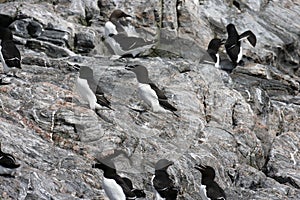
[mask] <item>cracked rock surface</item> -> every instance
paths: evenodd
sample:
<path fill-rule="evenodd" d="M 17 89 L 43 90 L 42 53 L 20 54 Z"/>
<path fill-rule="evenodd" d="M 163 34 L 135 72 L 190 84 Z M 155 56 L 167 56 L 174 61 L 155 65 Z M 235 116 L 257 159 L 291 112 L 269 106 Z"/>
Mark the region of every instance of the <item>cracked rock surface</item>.
<path fill-rule="evenodd" d="M 120 174 L 132 179 L 135 187 L 144 189 L 148 200 L 154 197 L 150 181 L 154 171 L 154 164 L 161 158 L 167 158 L 175 163 L 168 170 L 181 190 L 178 199 L 200 200 L 199 191 L 202 175 L 193 167 L 199 163 L 212 166 L 216 172 L 216 182 L 224 189 L 228 199 L 253 199 L 257 200 L 276 199 L 300 200 L 300 98 L 299 93 L 300 75 L 299 64 L 300 48 L 299 39 L 300 3 L 292 0 L 272 1 L 263 0 L 257 1 L 248 0 L 238 1 L 217 0 L 189 1 L 151 0 L 147 2 L 119 0 L 88 0 L 52 1 L 31 0 L 26 1 L 0 1 L 0 25 L 9 27 L 14 32 L 14 40 L 21 52 L 22 58 L 22 70 L 18 72 L 18 78 L 4 77 L 9 85 L 0 85 L 0 136 L 3 151 L 13 154 L 22 166 L 15 178 L 0 177 L 0 199 L 106 199 L 101 183 L 102 172 L 91 167 L 95 160 L 108 155 L 115 155 L 114 161 Z M 132 15 L 134 25 L 137 29 L 159 37 L 159 42 L 151 55 L 141 58 L 113 59 L 103 40 L 104 24 L 112 10 L 117 7 Z M 239 66 L 230 74 L 198 61 L 213 37 L 227 38 L 226 27 L 227 23 L 234 23 L 239 32 L 251 29 L 257 36 L 257 45 L 254 49 L 247 42 L 243 43 L 245 66 Z M 148 108 L 138 96 L 136 78 L 132 72 L 125 70 L 125 65 L 136 63 L 146 66 L 151 80 L 164 90 L 171 104 L 177 108 L 179 117 L 169 113 L 137 112 Z M 114 110 L 100 110 L 100 118 L 75 91 L 75 81 L 80 66 L 88 66 L 93 69 L 94 75 Z"/>

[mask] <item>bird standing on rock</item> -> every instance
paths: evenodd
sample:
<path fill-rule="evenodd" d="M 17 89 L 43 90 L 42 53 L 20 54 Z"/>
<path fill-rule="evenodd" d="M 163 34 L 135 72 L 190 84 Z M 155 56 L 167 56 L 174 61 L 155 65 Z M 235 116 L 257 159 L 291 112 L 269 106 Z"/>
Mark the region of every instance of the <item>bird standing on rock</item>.
<path fill-rule="evenodd" d="M 201 172 L 202 176 L 200 191 L 201 196 L 203 199 L 218 200 L 226 200 L 226 196 L 224 190 L 214 181 L 215 175 L 215 171 L 212 167 L 208 166 L 197 165 L 195 168 Z"/>
<path fill-rule="evenodd" d="M 146 40 L 142 37 L 138 36 L 140 35 L 136 33 L 133 35 L 130 31 L 129 33 L 130 28 L 126 29 L 126 25 L 122 25 L 121 18 L 131 17 L 131 16 L 118 9 L 119 10 L 114 10 L 110 16 L 109 20 L 105 24 L 105 41 L 108 45 L 113 51 L 114 54 L 121 57 L 135 57 L 147 51 L 152 48 L 155 44 L 156 42 L 153 40 Z"/>
<path fill-rule="evenodd" d="M 155 175 L 151 178 L 151 183 L 154 189 L 155 195 L 155 200 L 176 200 L 178 193 L 178 189 L 175 185 L 173 180 L 169 177 L 169 175 L 167 171 L 168 167 L 174 164 L 173 162 L 166 159 L 161 159 L 156 163 L 155 168 Z"/>
<path fill-rule="evenodd" d="M 21 55 L 19 51 L 13 41 L 13 37 L 12 33 L 9 28 L 4 28 L 0 27 L 0 37 L 1 41 L 0 50 L 0 57 L 2 64 L 4 73 L 7 74 L 10 72 L 12 72 L 12 76 L 15 76 L 16 78 L 16 73 L 18 69 L 21 69 Z"/>
<path fill-rule="evenodd" d="M 255 47 L 257 39 L 253 32 L 249 30 L 244 32 L 240 35 L 238 33 L 234 25 L 232 24 L 228 24 L 226 28 L 227 29 L 228 37 L 226 41 L 225 46 L 226 51 L 234 66 L 237 66 L 238 64 L 243 65 L 242 60 L 243 53 L 242 52 L 242 48 L 241 41 L 245 39 L 249 39 L 248 40 L 253 47 Z"/>
<path fill-rule="evenodd" d="M 110 103 L 105 97 L 103 92 L 101 88 L 96 82 L 94 79 L 93 74 L 93 70 L 90 68 L 86 66 L 81 66 L 79 72 L 79 74 L 76 80 L 76 89 L 80 96 L 89 103 L 89 107 L 96 112 L 96 114 L 102 118 L 104 117 L 98 111 L 104 108 L 105 107 L 109 109 L 113 110 L 110 105 Z"/>
<path fill-rule="evenodd" d="M 130 71 L 135 72 L 138 83 L 138 90 L 139 94 L 143 100 L 147 104 L 152 108 L 153 112 L 165 112 L 169 111 L 171 112 L 178 117 L 178 116 L 175 112 L 178 110 L 168 102 L 168 100 L 163 91 L 160 90 L 155 84 L 151 82 L 148 76 L 148 71 L 145 66 L 139 65 L 127 65 L 125 68 Z"/>
<path fill-rule="evenodd" d="M 117 174 L 116 168 L 113 162 L 108 160 L 96 163 L 91 167 L 100 169 L 104 171 L 103 178 L 103 188 L 106 194 L 110 200 L 127 200 L 132 199 L 141 198 L 146 196 L 143 190 L 137 189 L 133 189 L 131 180 L 127 178 L 123 178 Z"/>

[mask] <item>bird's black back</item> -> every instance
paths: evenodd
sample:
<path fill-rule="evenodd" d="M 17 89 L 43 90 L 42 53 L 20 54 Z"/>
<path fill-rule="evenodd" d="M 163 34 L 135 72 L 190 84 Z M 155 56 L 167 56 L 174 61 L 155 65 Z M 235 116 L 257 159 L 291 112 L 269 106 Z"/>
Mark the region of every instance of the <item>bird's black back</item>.
<path fill-rule="evenodd" d="M 101 87 L 98 84 L 96 87 L 95 95 L 97 99 L 97 103 L 110 109 L 113 109 L 110 106 L 111 103 L 110 103 L 104 95 L 104 92 L 103 92 Z"/>
<path fill-rule="evenodd" d="M 224 191 L 215 181 L 212 180 L 208 180 L 204 183 L 206 184 L 202 183 L 204 184 L 202 185 L 206 185 L 206 189 L 207 197 L 208 197 L 212 200 L 219 200 L 222 196 L 225 200 L 226 199 L 226 195 Z"/>
<path fill-rule="evenodd" d="M 137 189 L 133 188 L 133 186 L 132 182 L 129 178 L 125 177 L 122 177 L 122 178 L 127 185 L 130 189 L 136 196 L 138 198 L 145 198 L 146 196 L 145 192 L 141 189 Z"/>
<path fill-rule="evenodd" d="M 174 184 L 173 180 L 171 179 L 166 171 L 167 170 L 156 170 L 155 172 L 155 176 L 153 180 L 153 185 L 156 190 L 160 195 L 162 198 L 166 198 L 166 200 L 175 200 L 177 197 L 178 191 Z"/>
<path fill-rule="evenodd" d="M 127 51 L 141 47 L 143 47 L 147 45 L 154 44 L 154 41 L 146 41 L 145 39 L 137 37 L 130 37 L 123 33 L 119 33 L 121 34 L 117 34 L 110 37 L 114 38 L 119 44 L 120 42 L 121 48 L 125 51 Z"/>
<path fill-rule="evenodd" d="M 221 198 L 222 196 L 225 200 L 226 198 L 226 196 L 224 190 L 214 181 L 215 177 L 215 171 L 212 167 L 208 166 L 197 165 L 199 166 L 195 167 L 197 169 L 201 172 L 202 176 L 201 184 L 206 186 L 206 191 L 207 197 L 211 199 L 212 200 L 217 200 Z"/>
<path fill-rule="evenodd" d="M 122 180 L 124 179 L 118 175 L 116 169 L 115 170 L 114 166 L 109 166 L 110 163 L 107 164 L 109 165 L 102 163 L 97 163 L 93 165 L 93 169 L 94 168 L 102 169 L 104 172 L 104 177 L 108 179 L 112 179 L 115 180 L 118 185 L 120 185 L 126 197 L 126 199 L 133 199 L 137 196 L 131 190 L 129 186 L 127 185 L 126 181 Z"/>
<path fill-rule="evenodd" d="M 163 92 L 164 91 L 162 91 L 153 83 L 149 83 L 150 86 L 155 92 L 158 97 L 159 103 L 162 107 L 173 112 L 177 111 L 177 109 L 169 103 L 167 98 Z"/>
<path fill-rule="evenodd" d="M 234 64 L 237 64 L 238 55 L 240 51 L 241 42 L 239 40 L 239 35 L 233 24 L 229 24 L 227 27 L 228 38 L 227 39 L 225 44 L 225 48 L 227 53 L 231 60 Z"/>
<path fill-rule="evenodd" d="M 16 46 L 12 40 L 2 40 L 1 45 L 2 48 L 1 51 L 6 64 L 8 67 L 12 67 L 21 68 L 21 56 L 19 51 Z"/>

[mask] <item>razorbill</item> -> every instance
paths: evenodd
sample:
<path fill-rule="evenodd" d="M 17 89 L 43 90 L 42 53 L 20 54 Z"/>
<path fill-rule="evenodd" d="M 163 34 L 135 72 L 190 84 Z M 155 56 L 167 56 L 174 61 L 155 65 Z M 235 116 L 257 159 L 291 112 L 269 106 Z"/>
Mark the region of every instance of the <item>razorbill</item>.
<path fill-rule="evenodd" d="M 122 20 L 122 18 L 130 17 L 130 18 L 132 17 L 121 10 L 119 9 L 115 9 L 111 14 L 108 21 L 105 24 L 105 35 L 108 36 L 111 34 L 115 34 L 114 35 L 119 33 L 126 32 L 124 26 L 124 25 L 121 20 Z"/>
<path fill-rule="evenodd" d="M 219 69 L 221 69 L 229 73 L 233 72 L 232 71 L 236 66 L 232 64 L 232 62 L 228 59 L 224 57 L 226 56 L 221 56 L 219 53 L 219 49 L 221 46 L 221 45 L 225 44 L 225 40 L 223 39 L 213 38 L 210 42 L 207 49 L 207 52 L 212 60 L 211 63 L 214 63 L 214 66 Z M 208 62 L 209 64 L 209 61 L 205 61 Z"/>
<path fill-rule="evenodd" d="M 81 97 L 89 103 L 89 107 L 93 110 L 95 110 L 98 115 L 97 110 L 104 108 L 102 107 L 106 107 L 113 110 L 110 106 L 110 102 L 106 99 L 103 92 L 101 88 L 96 82 L 94 79 L 93 74 L 93 70 L 90 68 L 86 66 L 81 66 L 79 72 L 79 74 L 76 80 L 76 88 Z"/>
<path fill-rule="evenodd" d="M 155 84 L 151 82 L 148 76 L 148 72 L 146 68 L 146 67 L 136 64 L 138 65 L 126 65 L 126 69 L 131 71 L 135 73 L 138 83 L 138 92 L 141 97 L 146 104 L 147 104 L 152 107 L 153 112 L 162 112 L 171 111 L 174 115 L 179 116 L 174 112 L 178 110 L 168 102 L 168 100 L 163 91 L 159 90 L 159 89 Z"/>
<path fill-rule="evenodd" d="M 217 68 L 220 68 L 220 60 L 219 49 L 225 42 L 226 41 L 217 38 L 213 38 L 209 43 L 208 47 L 206 51 L 200 60 L 200 62 L 208 63 L 215 64 L 213 65 Z"/>
<path fill-rule="evenodd" d="M 211 200 L 226 200 L 226 196 L 224 190 L 214 181 L 215 175 L 215 171 L 212 167 L 208 166 L 203 166 L 199 164 L 200 165 L 195 166 L 195 168 L 201 172 L 202 176 L 200 191 L 201 196 L 202 195 L 204 195 L 205 198 Z"/>
<path fill-rule="evenodd" d="M 142 53 L 143 53 L 152 48 L 155 44 L 155 40 L 149 40 L 151 41 L 146 40 L 142 37 L 139 37 L 137 33 L 133 36 L 130 34 L 131 33 L 124 28 L 127 26 L 123 26 L 120 21 L 123 17 L 132 17 L 120 10 L 115 10 L 111 15 L 108 22 L 105 23 L 105 41 L 112 50 L 115 55 L 122 56 L 122 57 L 126 56 L 135 57 Z"/>
<path fill-rule="evenodd" d="M 20 166 L 20 164 L 17 164 L 15 158 L 10 154 L 2 152 L 1 147 L 1 141 L 0 144 L 0 175 L 3 175 L 14 176 L 14 175 L 17 171 L 17 170 Z"/>
<path fill-rule="evenodd" d="M 239 35 L 234 25 L 232 24 L 228 24 L 226 28 L 227 29 L 228 37 L 225 44 L 225 47 L 227 54 L 234 65 L 237 66 L 238 64 L 242 64 L 241 60 L 243 55 L 242 50 L 241 40 L 245 39 L 247 38 L 250 43 L 254 48 L 256 44 L 256 37 L 253 32 L 249 30 Z"/>
<path fill-rule="evenodd" d="M 138 198 L 134 192 L 123 178 L 117 174 L 115 166 L 113 162 L 109 161 L 105 160 L 107 161 L 97 163 L 92 165 L 93 168 L 97 168 L 102 170 L 104 171 L 103 178 L 103 188 L 106 194 L 110 200 L 125 200 L 134 199 Z"/>
<path fill-rule="evenodd" d="M 174 164 L 173 162 L 166 159 L 161 159 L 156 163 L 155 168 L 155 175 L 151 178 L 151 183 L 154 189 L 155 195 L 155 199 L 158 200 L 176 200 L 178 193 L 178 188 L 175 187 L 174 181 L 170 178 L 168 173 L 167 172 L 168 167 Z"/>
<path fill-rule="evenodd" d="M 0 27 L 0 37 L 1 41 L 0 50 L 0 57 L 2 64 L 4 73 L 7 74 L 12 71 L 12 75 L 15 76 L 16 76 L 17 69 L 21 69 L 21 55 L 19 51 L 13 41 L 13 37 L 12 33 L 8 28 L 4 28 Z"/>

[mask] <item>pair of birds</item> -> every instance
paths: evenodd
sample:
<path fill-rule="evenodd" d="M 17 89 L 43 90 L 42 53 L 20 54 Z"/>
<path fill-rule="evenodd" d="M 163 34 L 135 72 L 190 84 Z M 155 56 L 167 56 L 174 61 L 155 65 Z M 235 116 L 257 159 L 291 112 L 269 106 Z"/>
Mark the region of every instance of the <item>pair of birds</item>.
<path fill-rule="evenodd" d="M 176 113 L 177 109 L 172 105 L 168 101 L 168 99 L 162 90 L 159 89 L 149 78 L 148 74 L 148 70 L 144 66 L 140 65 L 128 65 L 124 68 L 135 73 L 138 83 L 138 91 L 140 96 L 146 104 L 150 106 L 153 112 L 171 112 L 178 117 Z M 89 107 L 93 110 L 99 115 L 99 111 L 105 107 L 114 110 L 111 108 L 111 104 L 104 95 L 104 94 L 101 88 L 94 79 L 93 74 L 93 70 L 86 66 L 81 66 L 79 71 L 79 75 L 76 81 L 76 87 L 78 92 L 82 98 L 89 103 Z"/>
<path fill-rule="evenodd" d="M 143 190 L 139 189 L 134 189 L 132 185 L 132 181 L 130 179 L 122 177 L 117 174 L 114 164 L 110 161 L 95 163 L 92 167 L 100 169 L 104 171 L 103 178 L 103 188 L 106 194 L 110 200 L 123 200 L 141 198 L 147 197 Z M 170 166 L 174 164 L 173 162 L 166 159 L 160 159 L 155 165 L 155 173 L 151 179 L 151 184 L 153 188 L 155 195 L 155 200 L 176 200 L 179 192 L 179 188 L 175 186 L 174 181 L 170 177 L 167 170 Z M 226 195 L 223 189 L 214 181 L 215 175 L 215 171 L 212 167 L 208 166 L 197 165 L 195 168 L 201 172 L 202 176 L 200 191 L 201 198 L 207 200 L 226 200 Z"/>
<path fill-rule="evenodd" d="M 110 200 L 123 200 L 141 198 L 147 197 L 144 191 L 140 189 L 133 189 L 132 182 L 130 179 L 122 177 L 118 175 L 114 164 L 110 161 L 103 161 L 105 162 L 96 163 L 91 167 L 96 168 L 103 170 L 104 174 L 103 175 L 103 183 L 102 181 L 103 188 L 106 194 Z M 151 178 L 151 183 L 155 193 L 156 200 L 176 200 L 178 193 L 178 188 L 176 188 L 174 183 L 167 172 L 167 168 L 173 164 L 173 162 L 166 159 L 161 159 L 156 163 L 155 168 L 155 175 Z"/>
<path fill-rule="evenodd" d="M 17 171 L 20 166 L 20 164 L 16 163 L 16 161 L 13 155 L 6 153 L 2 152 L 1 145 L 1 141 L 0 144 L 0 175 L 9 176 L 14 176 L 14 175 Z"/>
<path fill-rule="evenodd" d="M 223 39 L 215 38 L 211 40 L 208 46 L 207 51 L 210 57 L 203 58 L 201 59 L 205 62 L 210 62 L 214 63 L 215 67 L 222 69 L 230 73 L 237 65 L 243 65 L 242 56 L 243 56 L 242 43 L 243 39 L 247 39 L 253 47 L 255 47 L 257 40 L 255 35 L 252 31 L 248 30 L 242 33 L 243 34 L 238 34 L 237 30 L 233 24 L 228 24 L 226 27 L 228 36 L 227 39 Z M 223 45 L 225 45 L 226 52 L 230 60 L 226 59 L 221 60 L 219 53 L 219 48 Z"/>
<path fill-rule="evenodd" d="M 114 54 L 123 57 L 131 56 L 129 57 L 135 57 L 149 50 L 155 45 L 156 41 L 154 40 L 147 40 L 143 38 L 140 34 L 136 32 L 135 28 L 129 23 L 125 24 L 124 18 L 133 18 L 121 10 L 117 9 L 111 13 L 108 21 L 105 24 L 105 38 L 104 36 L 105 41 L 112 50 Z"/>
<path fill-rule="evenodd" d="M 19 51 L 13 41 L 13 35 L 10 29 L 6 28 L 0 27 L 0 38 L 1 42 L 0 47 L 0 57 L 2 64 L 3 70 L 5 74 L 9 74 L 11 71 L 13 76 L 16 76 L 17 69 L 21 69 L 21 55 Z M 2 82 L 2 79 L 0 79 L 0 85 L 7 84 Z"/>

